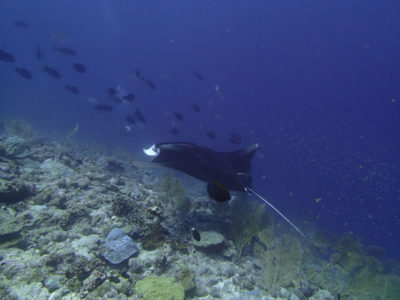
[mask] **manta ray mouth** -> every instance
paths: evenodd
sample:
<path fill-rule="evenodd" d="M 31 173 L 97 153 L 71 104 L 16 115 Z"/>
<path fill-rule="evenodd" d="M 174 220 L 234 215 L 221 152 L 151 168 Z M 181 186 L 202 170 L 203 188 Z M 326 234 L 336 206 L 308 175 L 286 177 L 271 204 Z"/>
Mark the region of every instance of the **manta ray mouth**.
<path fill-rule="evenodd" d="M 160 151 L 160 150 L 156 145 L 152 145 L 152 146 L 146 149 L 147 148 L 143 148 L 144 153 L 149 156 L 155 157 L 159 155 Z"/>

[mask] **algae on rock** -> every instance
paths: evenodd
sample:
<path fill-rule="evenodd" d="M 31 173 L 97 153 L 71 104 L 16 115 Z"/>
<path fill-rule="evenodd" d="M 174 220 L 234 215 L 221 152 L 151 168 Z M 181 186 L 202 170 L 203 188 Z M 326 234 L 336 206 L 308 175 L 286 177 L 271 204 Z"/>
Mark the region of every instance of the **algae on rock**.
<path fill-rule="evenodd" d="M 137 282 L 135 288 L 138 293 L 142 294 L 142 300 L 183 300 L 185 295 L 183 286 L 179 283 L 175 282 L 172 278 L 160 276 L 149 276 Z"/>

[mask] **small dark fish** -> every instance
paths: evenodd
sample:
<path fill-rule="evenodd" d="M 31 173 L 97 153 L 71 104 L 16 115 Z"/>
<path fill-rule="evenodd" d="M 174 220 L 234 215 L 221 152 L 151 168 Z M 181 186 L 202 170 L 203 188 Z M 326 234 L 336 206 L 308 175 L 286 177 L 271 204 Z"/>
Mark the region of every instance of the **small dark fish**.
<path fill-rule="evenodd" d="M 66 84 L 65 89 L 72 93 L 77 94 L 79 93 L 79 89 L 77 87 L 69 85 L 67 85 Z"/>
<path fill-rule="evenodd" d="M 200 241 L 201 240 L 201 236 L 199 232 L 194 228 L 196 227 L 192 227 L 191 230 L 192 236 L 196 241 Z"/>
<path fill-rule="evenodd" d="M 28 23 L 25 22 L 20 20 L 17 20 L 13 23 L 15 27 L 22 29 L 28 28 L 29 27 Z"/>
<path fill-rule="evenodd" d="M 337 298 L 337 300 L 340 300 L 341 299 L 341 295 L 342 294 L 338 293 Z"/>
<path fill-rule="evenodd" d="M 61 74 L 56 70 L 47 66 L 46 64 L 44 70 L 44 71 L 54 78 L 59 79 L 61 78 Z"/>
<path fill-rule="evenodd" d="M 228 140 L 232 143 L 235 144 L 240 144 L 242 143 L 242 139 L 241 136 L 235 133 L 230 133 L 229 136 Z"/>
<path fill-rule="evenodd" d="M 136 109 L 135 114 L 136 119 L 141 122 L 145 124 L 146 123 L 146 119 L 139 109 Z"/>
<path fill-rule="evenodd" d="M 123 103 L 123 100 L 120 98 L 116 96 L 112 96 L 114 97 L 110 97 L 113 102 L 114 100 L 114 102 L 119 104 Z"/>
<path fill-rule="evenodd" d="M 135 98 L 134 94 L 128 94 L 124 96 L 123 95 L 123 99 L 129 101 L 127 102 L 132 102 Z"/>
<path fill-rule="evenodd" d="M 202 75 L 199 73 L 193 70 L 192 69 L 192 74 L 198 78 L 199 80 L 203 80 L 204 79 L 203 75 Z"/>
<path fill-rule="evenodd" d="M 77 52 L 71 48 L 57 48 L 55 45 L 54 50 L 55 51 L 68 56 L 76 56 L 77 54 Z"/>
<path fill-rule="evenodd" d="M 211 138 L 209 139 L 215 140 L 216 136 L 214 132 L 208 131 L 206 133 L 207 137 Z"/>
<path fill-rule="evenodd" d="M 142 79 L 141 77 L 142 81 L 144 81 L 148 87 L 152 89 L 156 89 L 156 85 L 151 81 L 147 79 L 142 77 Z"/>
<path fill-rule="evenodd" d="M 108 87 L 107 92 L 110 97 L 115 97 L 117 93 L 116 89 L 114 88 L 109 88 Z"/>
<path fill-rule="evenodd" d="M 208 183 L 207 187 L 207 191 L 210 198 L 218 202 L 225 202 L 230 200 L 231 198 L 231 196 L 228 190 L 225 186 L 218 182 L 211 182 L 213 183 Z"/>
<path fill-rule="evenodd" d="M 137 78 L 141 79 L 141 76 L 139 71 L 137 69 L 135 72 Z"/>
<path fill-rule="evenodd" d="M 31 79 L 32 77 L 31 72 L 29 70 L 22 68 L 18 68 L 18 66 L 15 70 L 15 72 L 16 72 L 21 76 L 26 79 Z"/>
<path fill-rule="evenodd" d="M 170 128 L 170 133 L 173 135 L 178 135 L 179 133 L 178 129 L 176 128 L 172 128 L 171 130 Z"/>
<path fill-rule="evenodd" d="M 116 96 L 117 94 L 117 92 L 115 88 L 108 88 L 107 91 L 108 94 L 111 99 L 112 100 L 117 103 L 121 104 L 122 103 L 122 99 Z"/>
<path fill-rule="evenodd" d="M 73 67 L 75 70 L 76 71 L 80 73 L 85 73 L 86 71 L 85 67 L 83 67 L 85 66 L 79 63 L 75 63 L 74 65 L 73 63 Z"/>
<path fill-rule="evenodd" d="M 40 46 L 38 46 L 36 50 L 36 57 L 39 61 L 40 60 L 44 57 L 40 49 Z"/>
<path fill-rule="evenodd" d="M 113 107 L 109 105 L 103 104 L 98 104 L 94 106 L 94 109 L 98 111 L 102 111 L 109 112 L 113 110 Z"/>
<path fill-rule="evenodd" d="M 192 104 L 193 110 L 198 113 L 200 112 L 200 107 L 196 104 Z"/>
<path fill-rule="evenodd" d="M 126 117 L 126 121 L 131 124 L 133 125 L 136 124 L 135 118 L 131 115 L 129 115 Z"/>
<path fill-rule="evenodd" d="M 174 115 L 177 120 L 182 121 L 183 121 L 183 115 L 182 114 L 178 112 L 174 112 Z"/>
<path fill-rule="evenodd" d="M 0 59 L 1 61 L 10 62 L 15 62 L 15 59 L 13 55 L 1 49 L 0 50 Z"/>

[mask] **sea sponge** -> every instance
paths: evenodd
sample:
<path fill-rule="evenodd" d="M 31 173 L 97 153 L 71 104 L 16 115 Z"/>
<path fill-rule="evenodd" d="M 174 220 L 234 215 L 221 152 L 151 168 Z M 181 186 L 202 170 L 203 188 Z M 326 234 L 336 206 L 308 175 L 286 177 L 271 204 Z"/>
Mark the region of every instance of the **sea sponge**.
<path fill-rule="evenodd" d="M 137 282 L 135 288 L 138 293 L 142 294 L 142 300 L 183 300 L 185 295 L 183 286 L 179 283 L 175 282 L 172 278 L 160 276 L 149 276 Z"/>

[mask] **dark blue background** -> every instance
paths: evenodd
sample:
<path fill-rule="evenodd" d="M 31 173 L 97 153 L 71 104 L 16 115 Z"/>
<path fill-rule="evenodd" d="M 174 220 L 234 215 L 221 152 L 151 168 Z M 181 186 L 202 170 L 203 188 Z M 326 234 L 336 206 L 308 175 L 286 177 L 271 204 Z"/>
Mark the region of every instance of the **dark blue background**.
<path fill-rule="evenodd" d="M 79 137 L 123 147 L 137 152 L 155 142 L 173 140 L 191 141 L 221 150 L 238 149 L 226 140 L 230 132 L 236 132 L 243 137 L 243 146 L 255 142 L 262 145 L 253 162 L 254 187 L 262 194 L 269 195 L 272 202 L 302 227 L 313 225 L 337 233 L 351 231 L 362 237 L 364 242 L 388 247 L 389 256 L 398 256 L 400 221 L 400 142 L 400 1 L 231 1 L 41 1 L 0 1 L 0 48 L 10 52 L 16 57 L 16 64 L 0 62 L 0 101 L 1 117 L 21 117 L 50 130 L 67 133 L 79 122 L 80 128 Z M 107 98 L 106 88 L 119 85 L 136 95 L 135 103 L 115 105 Z M 139 107 L 148 120 L 146 125 L 137 125 L 129 135 L 123 133 L 125 115 Z M 100 102 L 114 105 L 116 111 L 98 114 L 84 97 L 96 97 Z M 64 75 L 61 81 L 51 78 L 41 70 L 45 63 L 57 69 Z M 76 58 L 67 57 L 53 51 L 53 46 L 74 48 L 79 54 Z M 32 70 L 33 80 L 25 80 L 13 72 L 16 65 Z M 157 85 L 157 90 L 152 90 L 134 76 L 136 69 Z M 75 62 L 82 62 L 88 70 L 84 75 L 75 73 L 70 66 Z M 65 84 L 77 85 L 82 90 L 78 97 L 64 90 Z M 29 29 L 20 29 L 12 26 L 15 19 L 29 22 Z M 35 49 L 39 44 L 46 57 L 41 61 L 35 60 Z M 175 111 L 182 112 L 184 122 L 176 121 L 171 114 Z M 208 139 L 205 133 L 210 129 L 218 135 L 215 141 Z M 181 131 L 178 137 L 171 136 L 169 130 L 174 125 Z M 199 115 L 192 110 L 191 103 L 196 103 L 203 109 Z M 190 73 L 193 69 L 204 75 L 204 80 L 199 80 Z M 215 86 L 221 87 L 221 93 L 217 93 Z M 67 38 L 60 38 L 60 33 L 66 34 Z"/>

